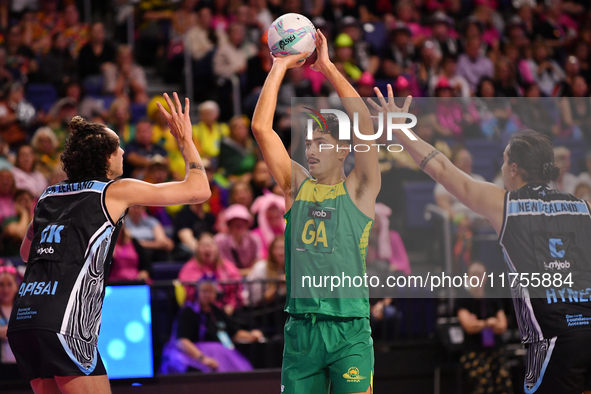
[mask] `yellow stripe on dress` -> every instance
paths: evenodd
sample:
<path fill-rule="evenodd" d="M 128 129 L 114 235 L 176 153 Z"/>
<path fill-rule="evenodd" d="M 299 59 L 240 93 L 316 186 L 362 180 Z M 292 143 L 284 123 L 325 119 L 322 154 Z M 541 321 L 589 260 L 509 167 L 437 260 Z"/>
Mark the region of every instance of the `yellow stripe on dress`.
<path fill-rule="evenodd" d="M 300 190 L 296 198 L 296 201 L 316 202 L 322 202 L 326 200 L 333 200 L 340 196 L 346 195 L 346 191 L 344 185 L 344 181 L 336 185 L 329 185 L 317 184 L 315 180 L 309 179 Z"/>
<path fill-rule="evenodd" d="M 364 264 L 364 270 L 365 272 L 366 264 L 366 259 L 367 249 L 369 241 L 369 236 L 373 222 L 371 219 L 367 224 L 364 230 L 360 239 L 359 246 L 360 253 Z"/>

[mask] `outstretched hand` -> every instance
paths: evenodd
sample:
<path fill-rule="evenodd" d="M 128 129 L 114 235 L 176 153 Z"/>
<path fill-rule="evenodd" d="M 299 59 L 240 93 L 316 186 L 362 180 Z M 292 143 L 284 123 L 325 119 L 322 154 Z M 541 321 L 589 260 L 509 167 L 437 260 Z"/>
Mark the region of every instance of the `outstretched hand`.
<path fill-rule="evenodd" d="M 328 44 L 326 38 L 320 30 L 317 30 L 316 35 L 316 39 L 317 59 L 315 63 L 310 66 L 313 71 L 323 72 L 326 67 L 331 64 L 328 52 Z"/>
<path fill-rule="evenodd" d="M 167 93 L 163 95 L 170 109 L 170 113 L 159 103 L 157 102 L 158 108 L 167 121 L 172 135 L 178 140 L 176 141 L 192 140 L 192 126 L 190 118 L 190 103 L 188 98 L 185 98 L 185 107 L 184 112 L 180 101 L 176 92 L 173 93 L 174 101 L 174 105 Z"/>
<path fill-rule="evenodd" d="M 387 102 L 378 87 L 374 87 L 375 92 L 381 105 L 382 106 L 378 105 L 375 101 L 370 98 L 367 98 L 368 103 L 375 109 L 380 112 L 387 113 L 408 113 L 412 100 L 412 96 L 407 96 L 404 103 L 402 107 L 398 107 L 395 103 L 393 91 L 391 84 L 387 84 L 388 96 Z M 402 124 L 406 123 L 406 118 L 394 118 L 392 123 L 398 124 Z"/>

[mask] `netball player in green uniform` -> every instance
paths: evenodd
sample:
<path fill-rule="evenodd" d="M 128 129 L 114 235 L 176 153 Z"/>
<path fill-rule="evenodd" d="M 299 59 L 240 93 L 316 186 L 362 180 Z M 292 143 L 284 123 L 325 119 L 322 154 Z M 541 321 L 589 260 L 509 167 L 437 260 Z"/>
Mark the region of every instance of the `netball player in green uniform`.
<path fill-rule="evenodd" d="M 272 175 L 284 192 L 286 203 L 286 262 L 287 300 L 285 309 L 290 315 L 285 327 L 285 342 L 282 373 L 282 393 L 372 393 L 374 355 L 369 320 L 370 309 L 366 289 L 359 298 L 343 298 L 353 293 L 341 289 L 342 298 L 295 298 L 291 291 L 292 285 L 302 280 L 300 275 L 293 277 L 294 270 L 303 274 L 362 276 L 365 272 L 365 255 L 368 236 L 373 223 L 375 203 L 381 184 L 376 146 L 366 152 L 355 152 L 355 168 L 345 177 L 344 162 L 349 152 L 351 141 L 338 141 L 338 124 L 336 116 L 324 116 L 326 124 L 313 130 L 312 139 L 306 141 L 306 155 L 309 171 L 291 160 L 279 137 L 272 128 L 279 88 L 287 69 L 303 65 L 307 54 L 275 58 L 271 71 L 264 85 L 253 117 L 252 128 Z M 337 91 L 350 118 L 357 112 L 359 119 L 359 130 L 362 134 L 373 135 L 374 131 L 369 111 L 362 99 L 329 59 L 326 39 L 319 30 L 316 37 L 318 57 L 312 69 L 325 75 Z M 333 145 L 334 149 L 319 148 L 321 144 Z M 364 142 L 354 135 L 352 144 Z"/>

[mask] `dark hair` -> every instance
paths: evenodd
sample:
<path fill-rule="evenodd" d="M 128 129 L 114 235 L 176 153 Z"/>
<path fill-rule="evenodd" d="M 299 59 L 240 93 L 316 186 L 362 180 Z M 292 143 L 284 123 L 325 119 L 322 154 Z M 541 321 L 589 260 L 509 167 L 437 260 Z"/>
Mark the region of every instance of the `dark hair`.
<path fill-rule="evenodd" d="M 530 183 L 534 182 L 545 183 L 558 179 L 560 169 L 554 165 L 554 155 L 552 143 L 548 137 L 542 134 L 532 130 L 525 130 L 517 133 L 509 140 L 507 154 L 509 163 L 516 163 L 524 181 Z"/>
<path fill-rule="evenodd" d="M 495 97 L 497 96 L 496 87 L 494 80 L 490 77 L 484 76 L 479 81 L 477 85 L 477 88 L 475 93 L 476 97 L 483 97 L 482 95 L 482 91 L 485 83 L 489 83 L 492 85 L 495 92 Z"/>
<path fill-rule="evenodd" d="M 321 114 L 326 123 L 326 125 L 321 121 L 322 128 L 317 126 L 314 130 L 319 132 L 323 134 L 330 134 L 338 143 L 345 144 L 351 144 L 351 140 L 339 140 L 339 122 L 337 116 L 333 114 Z"/>
<path fill-rule="evenodd" d="M 104 125 L 97 123 L 91 123 L 79 116 L 75 116 L 69 123 L 71 131 L 70 135 L 66 142 L 64 151 L 61 155 L 62 167 L 68 177 L 69 181 L 79 181 L 84 179 L 97 178 L 107 178 L 109 167 L 108 157 L 118 150 L 119 144 L 117 138 L 108 133 Z"/>

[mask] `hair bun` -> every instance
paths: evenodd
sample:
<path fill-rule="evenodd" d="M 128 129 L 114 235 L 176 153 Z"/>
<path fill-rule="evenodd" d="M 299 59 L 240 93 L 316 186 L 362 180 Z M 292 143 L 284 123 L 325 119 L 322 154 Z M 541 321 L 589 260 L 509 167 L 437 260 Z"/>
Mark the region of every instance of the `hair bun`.
<path fill-rule="evenodd" d="M 85 119 L 80 116 L 74 116 L 69 123 L 70 128 L 73 134 L 75 134 L 81 131 L 85 128 L 84 126 L 88 123 Z"/>
<path fill-rule="evenodd" d="M 557 179 L 558 179 L 560 172 L 559 168 L 556 166 L 551 162 L 547 162 L 543 164 L 542 174 L 544 179 L 549 181 L 553 181 Z"/>

